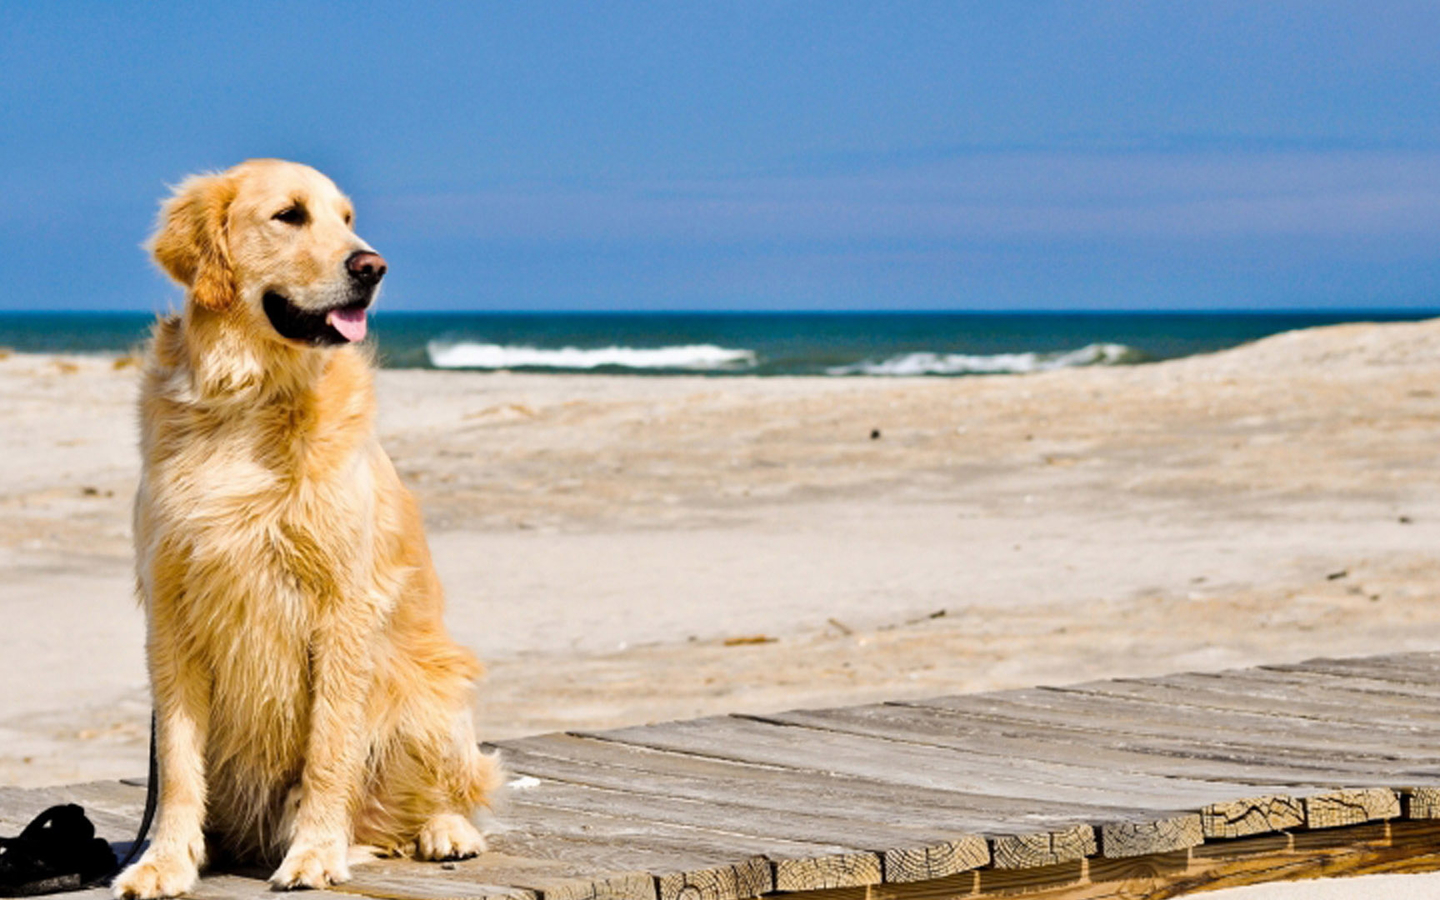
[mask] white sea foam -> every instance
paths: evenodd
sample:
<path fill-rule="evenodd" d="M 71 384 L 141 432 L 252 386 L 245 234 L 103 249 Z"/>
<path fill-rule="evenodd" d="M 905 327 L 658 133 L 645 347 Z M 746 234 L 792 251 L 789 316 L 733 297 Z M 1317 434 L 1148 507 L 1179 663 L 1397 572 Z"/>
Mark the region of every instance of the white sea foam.
<path fill-rule="evenodd" d="M 610 347 L 602 348 L 581 348 L 569 347 L 554 349 L 469 342 L 449 343 L 431 340 L 427 345 L 427 353 L 432 365 L 438 368 L 500 369 L 525 367 L 571 370 L 587 370 L 609 366 L 629 369 L 680 370 L 702 371 L 742 369 L 755 366 L 757 359 L 753 351 L 705 344 L 651 348 Z"/>
<path fill-rule="evenodd" d="M 1071 351 L 1047 354 L 1031 352 L 982 355 L 915 352 L 894 356 L 880 362 L 867 361 L 850 365 L 833 367 L 826 370 L 829 375 L 868 375 L 891 376 L 988 374 L 1006 374 L 1027 373 L 1082 366 L 1131 364 L 1140 360 L 1142 356 L 1130 347 L 1112 343 L 1096 343 Z"/>

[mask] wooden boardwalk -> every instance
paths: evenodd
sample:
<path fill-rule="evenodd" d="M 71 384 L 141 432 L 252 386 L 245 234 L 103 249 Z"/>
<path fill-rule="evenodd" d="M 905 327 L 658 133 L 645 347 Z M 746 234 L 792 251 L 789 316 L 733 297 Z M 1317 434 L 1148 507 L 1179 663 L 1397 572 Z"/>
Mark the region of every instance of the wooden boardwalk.
<path fill-rule="evenodd" d="M 501 743 L 514 786 L 487 855 L 453 865 L 381 861 L 356 867 L 354 881 L 316 896 L 348 894 L 382 898 L 509 898 L 513 900 L 737 900 L 780 892 L 808 892 L 807 900 L 930 900 L 966 896 L 1166 897 L 1207 887 L 1336 874 L 1440 869 L 1440 653 L 1422 653 L 1033 689 L 771 715 L 718 717 L 606 731 L 546 735 Z M 41 790 L 0 789 L 0 833 L 12 834 L 48 803 L 69 800 L 85 804 L 103 834 L 120 841 L 133 832 L 145 795 L 140 785 L 110 782 Z M 258 872 L 206 876 L 196 896 L 209 899 L 270 896 Z"/>

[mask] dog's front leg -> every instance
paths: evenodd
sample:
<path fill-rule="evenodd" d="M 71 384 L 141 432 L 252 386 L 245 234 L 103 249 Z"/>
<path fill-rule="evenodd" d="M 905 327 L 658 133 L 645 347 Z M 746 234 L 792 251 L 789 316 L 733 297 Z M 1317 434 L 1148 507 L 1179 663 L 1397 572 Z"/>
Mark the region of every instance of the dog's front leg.
<path fill-rule="evenodd" d="M 293 835 L 287 854 L 269 881 L 278 889 L 319 888 L 349 880 L 347 856 L 351 839 L 353 805 L 362 781 L 369 739 L 364 728 L 364 714 L 372 679 L 372 634 L 370 629 L 338 612 L 323 619 L 312 644 L 312 702 L 310 730 Z"/>
<path fill-rule="evenodd" d="M 204 750 L 209 718 L 211 681 L 205 668 L 183 655 L 164 615 L 152 606 L 152 622 L 147 646 L 156 714 L 159 806 L 155 837 L 141 859 L 117 876 L 113 883 L 114 896 L 123 900 L 148 900 L 179 895 L 194 887 L 205 856 L 204 830 L 206 786 Z"/>

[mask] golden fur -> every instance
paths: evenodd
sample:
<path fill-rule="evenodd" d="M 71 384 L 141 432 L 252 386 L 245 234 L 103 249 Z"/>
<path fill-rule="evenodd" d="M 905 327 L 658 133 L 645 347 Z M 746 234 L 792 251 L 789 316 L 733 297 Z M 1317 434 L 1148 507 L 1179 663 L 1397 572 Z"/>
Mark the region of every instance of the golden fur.
<path fill-rule="evenodd" d="M 117 898 L 169 897 L 193 888 L 210 846 L 241 858 L 280 860 L 271 882 L 278 887 L 321 887 L 346 880 L 352 844 L 435 859 L 469 856 L 483 849 L 483 839 L 468 818 L 498 785 L 499 769 L 476 745 L 467 705 L 480 665 L 443 630 L 441 589 L 431 562 L 418 509 L 374 435 L 372 373 L 366 354 L 353 345 L 315 346 L 280 336 L 263 306 L 266 292 L 281 292 L 301 310 L 326 310 L 350 287 L 347 258 L 370 249 L 351 229 L 351 204 L 327 178 L 307 166 L 257 159 L 220 174 L 190 178 L 164 206 L 151 248 L 159 264 L 188 290 L 184 311 L 157 323 L 140 400 L 143 470 L 135 508 L 136 572 L 148 623 L 148 659 L 158 723 L 160 810 L 153 842 L 143 857 L 114 881 Z M 303 224 L 281 221 L 280 211 L 302 208 Z"/>

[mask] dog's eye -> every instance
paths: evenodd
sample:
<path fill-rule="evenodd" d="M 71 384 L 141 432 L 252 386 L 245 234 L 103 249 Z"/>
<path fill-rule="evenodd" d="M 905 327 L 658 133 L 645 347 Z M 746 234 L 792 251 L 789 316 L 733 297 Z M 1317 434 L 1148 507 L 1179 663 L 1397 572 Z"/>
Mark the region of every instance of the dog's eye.
<path fill-rule="evenodd" d="M 353 213 L 348 211 L 343 214 L 343 220 L 346 225 L 349 226 L 353 224 Z"/>
<path fill-rule="evenodd" d="M 306 220 L 305 210 L 297 204 L 286 208 L 275 214 L 272 218 L 290 225 L 302 225 Z"/>

